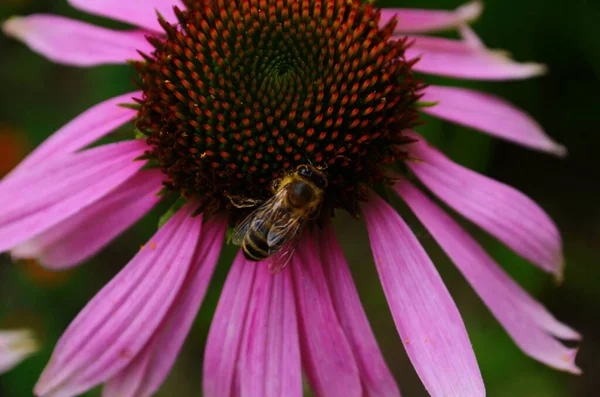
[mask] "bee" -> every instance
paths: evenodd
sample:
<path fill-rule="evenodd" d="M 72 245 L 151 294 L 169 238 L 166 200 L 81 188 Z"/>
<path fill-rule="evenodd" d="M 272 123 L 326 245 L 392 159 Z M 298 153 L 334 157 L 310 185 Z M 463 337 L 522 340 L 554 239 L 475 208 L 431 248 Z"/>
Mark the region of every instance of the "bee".
<path fill-rule="evenodd" d="M 293 171 L 273 184 L 273 196 L 263 203 L 237 226 L 232 237 L 232 243 L 240 245 L 246 258 L 252 261 L 259 261 L 270 258 L 269 269 L 274 273 L 282 270 L 289 262 L 295 250 L 298 236 L 308 221 L 314 219 L 319 215 L 328 181 L 324 173 L 318 168 L 311 165 L 300 165 Z"/>

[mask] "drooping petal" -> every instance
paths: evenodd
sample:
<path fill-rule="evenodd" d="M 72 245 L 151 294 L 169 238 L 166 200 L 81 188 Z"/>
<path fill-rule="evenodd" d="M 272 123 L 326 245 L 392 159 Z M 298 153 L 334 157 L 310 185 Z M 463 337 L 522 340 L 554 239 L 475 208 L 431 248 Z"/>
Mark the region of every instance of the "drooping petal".
<path fill-rule="evenodd" d="M 292 271 L 300 328 L 300 338 L 303 367 L 314 392 L 318 397 L 359 397 L 363 395 L 358 368 L 349 342 L 338 320 L 329 291 L 318 253 L 310 238 L 306 236 L 303 240 L 290 265 Z"/>
<path fill-rule="evenodd" d="M 414 133 L 407 133 L 412 137 L 420 141 L 409 146 L 410 155 L 421 161 L 406 162 L 410 168 L 428 188 L 455 210 L 497 238 L 520 255 L 545 270 L 561 277 L 563 268 L 562 242 L 558 229 L 546 213 L 532 200 L 515 189 L 463 167 L 453 162 Z"/>
<path fill-rule="evenodd" d="M 395 8 L 387 8 L 381 10 L 381 14 L 380 25 L 384 25 L 392 18 L 396 15 L 399 21 L 394 33 L 398 34 L 434 32 L 458 27 L 463 24 L 476 20 L 481 14 L 483 10 L 483 5 L 481 1 L 473 1 L 458 7 L 455 11 L 415 9 Z"/>
<path fill-rule="evenodd" d="M 236 392 L 239 385 L 239 381 L 236 369 L 238 365 L 244 330 L 248 316 L 248 310 L 257 273 L 257 263 L 246 260 L 241 251 L 233 263 L 221 295 L 210 330 L 206 346 L 203 373 L 203 397 L 230 397 L 237 396 Z"/>
<path fill-rule="evenodd" d="M 361 377 L 365 397 L 399 397 L 400 393 L 393 376 L 387 366 L 382 355 L 363 308 L 351 274 L 343 253 L 336 238 L 332 227 L 329 223 L 322 231 L 317 231 L 316 235 L 324 270 L 334 307 L 342 327 L 353 350 Z"/>
<path fill-rule="evenodd" d="M 478 48 L 483 50 L 487 49 L 483 41 L 469 25 L 461 24 L 458 29 L 460 35 L 464 42 L 472 48 L 476 49 Z"/>
<path fill-rule="evenodd" d="M 38 347 L 31 331 L 27 330 L 6 331 L 0 331 L 0 374 L 7 372 L 37 351 Z"/>
<path fill-rule="evenodd" d="M 226 224 L 225 219 L 212 217 L 203 227 L 200 242 L 180 293 L 153 338 L 131 364 L 107 382 L 104 391 L 104 396 L 109 397 L 117 396 L 122 397 L 146 397 L 154 394 L 167 377 L 192 326 L 193 322 L 202 303 L 220 253 Z"/>
<path fill-rule="evenodd" d="M 38 169 L 11 178 L 0 185 L 0 252 L 10 249 L 32 238 L 75 214 L 103 197 L 132 176 L 144 165 L 146 161 L 133 161 L 144 153 L 147 147 L 144 142 L 136 140 L 106 145 L 55 160 Z"/>
<path fill-rule="evenodd" d="M 35 258 L 44 266 L 53 269 L 65 269 L 76 265 L 88 259 L 111 242 L 115 238 L 139 220 L 157 204 L 161 198 L 157 194 L 161 189 L 165 177 L 159 169 L 154 169 L 138 173 L 101 199 L 39 235 L 11 250 L 14 258 Z"/>
<path fill-rule="evenodd" d="M 287 268 L 277 274 L 272 274 L 268 269 L 268 263 L 261 262 L 253 265 L 258 267 L 248 312 L 248 317 L 244 334 L 239 361 L 240 397 L 299 397 L 303 395 L 301 362 L 299 344 L 298 327 L 293 287 L 291 279 L 291 269 Z"/>
<path fill-rule="evenodd" d="M 110 133 L 120 126 L 132 120 L 136 116 L 136 111 L 119 105 L 133 102 L 132 97 L 141 97 L 142 92 L 133 92 L 110 99 L 94 106 L 78 116 L 52 135 L 40 145 L 30 154 L 5 178 L 12 177 L 28 169 L 47 162 L 53 158 L 77 151 L 84 148 Z"/>
<path fill-rule="evenodd" d="M 89 13 L 107 17 L 161 33 L 165 33 L 158 22 L 157 12 L 161 14 L 168 22 L 177 22 L 173 11 L 173 7 L 177 6 L 181 9 L 185 8 L 179 0 L 144 0 L 143 4 L 135 1 L 109 0 L 69 0 L 69 3 L 74 7 Z"/>
<path fill-rule="evenodd" d="M 552 367 L 575 373 L 581 373 L 574 362 L 576 349 L 568 349 L 551 336 L 569 339 L 579 339 L 580 335 L 555 319 L 547 309 L 534 299 L 503 271 L 485 251 L 462 228 L 421 192 L 407 181 L 402 179 L 394 188 L 406 202 L 467 279 L 484 302 L 520 348 L 528 355 Z"/>
<path fill-rule="evenodd" d="M 124 64 L 128 61 L 142 59 L 136 51 L 151 52 L 152 48 L 145 38 L 145 33 L 140 31 L 117 31 L 92 25 L 79 21 L 59 16 L 46 14 L 38 14 L 25 17 L 12 17 L 1 26 L 6 34 L 24 42 L 34 51 L 57 63 L 84 67 L 105 64 Z"/>
<path fill-rule="evenodd" d="M 495 136 L 533 149 L 547 152 L 563 157 L 567 152 L 565 147 L 557 143 L 547 136 L 540 125 L 531 117 L 507 102 L 497 97 L 480 92 L 461 88 L 430 85 L 425 90 L 421 100 L 425 102 L 438 102 L 437 106 L 423 107 L 422 111 L 436 117 L 483 131 Z"/>
<path fill-rule="evenodd" d="M 420 59 L 413 67 L 414 70 L 425 73 L 457 78 L 485 80 L 503 80 L 526 79 L 546 73 L 546 66 L 535 63 L 519 63 L 509 58 L 506 54 L 499 51 L 493 51 L 480 46 L 473 45 L 471 41 L 449 39 L 436 37 L 412 36 L 414 44 L 407 49 L 405 54 L 407 60 Z"/>
<path fill-rule="evenodd" d="M 384 201 L 374 194 L 370 194 L 368 203 L 362 207 L 376 264 L 381 280 L 396 326 L 415 369 L 432 397 L 466 397 L 485 396 L 485 389 L 470 341 L 460 315 L 449 293 L 431 261 L 410 229 L 397 213 Z"/>
<path fill-rule="evenodd" d="M 202 220 L 192 216 L 197 206 L 190 203 L 181 209 L 167 222 L 120 273 L 93 298 L 72 323 L 60 339 L 49 363 L 35 388 L 36 395 L 75 396 L 111 378 L 130 364 L 154 335 L 178 294 L 187 275 L 195 254 L 202 224 Z"/>

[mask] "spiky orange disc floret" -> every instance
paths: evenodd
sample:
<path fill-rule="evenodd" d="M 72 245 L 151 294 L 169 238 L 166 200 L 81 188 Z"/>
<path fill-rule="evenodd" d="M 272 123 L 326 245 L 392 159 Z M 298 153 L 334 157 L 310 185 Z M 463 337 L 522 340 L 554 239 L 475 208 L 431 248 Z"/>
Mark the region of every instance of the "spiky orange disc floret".
<path fill-rule="evenodd" d="M 327 201 L 332 208 L 345 208 L 355 213 L 358 200 L 362 199 L 361 184 L 372 185 L 383 180 L 381 165 L 394 162 L 404 157 L 400 146 L 406 142 L 400 131 L 416 124 L 418 115 L 415 106 L 421 84 L 413 78 L 410 65 L 403 57 L 407 42 L 390 40 L 396 21 L 379 28 L 380 13 L 371 4 L 356 0 L 217 0 L 213 1 L 187 1 L 187 10 L 176 10 L 179 23 L 174 25 L 161 21 L 166 33 L 166 39 L 150 38 L 156 50 L 137 65 L 144 94 L 136 124 L 138 129 L 147 135 L 152 154 L 169 178 L 168 186 L 188 197 L 195 197 L 214 209 L 228 207 L 230 195 L 262 200 L 271 196 L 271 182 L 301 163 L 324 167 L 329 181 Z"/>

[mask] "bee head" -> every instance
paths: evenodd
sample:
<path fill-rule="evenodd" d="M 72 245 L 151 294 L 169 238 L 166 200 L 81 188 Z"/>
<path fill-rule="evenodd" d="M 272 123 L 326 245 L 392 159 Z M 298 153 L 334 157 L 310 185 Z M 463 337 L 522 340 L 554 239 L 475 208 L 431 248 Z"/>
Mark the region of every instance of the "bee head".
<path fill-rule="evenodd" d="M 298 175 L 310 181 L 315 184 L 318 188 L 322 189 L 326 188 L 328 183 L 325 175 L 322 171 L 311 165 L 301 165 L 297 167 L 296 171 Z"/>

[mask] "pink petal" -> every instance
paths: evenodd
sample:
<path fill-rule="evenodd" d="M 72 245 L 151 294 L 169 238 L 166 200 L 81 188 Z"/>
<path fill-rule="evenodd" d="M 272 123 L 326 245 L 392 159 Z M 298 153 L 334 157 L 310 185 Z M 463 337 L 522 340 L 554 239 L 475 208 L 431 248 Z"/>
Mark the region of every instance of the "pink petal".
<path fill-rule="evenodd" d="M 139 220 L 157 204 L 161 198 L 157 194 L 161 189 L 165 176 L 159 169 L 154 169 L 140 172 L 98 201 L 80 211 L 71 217 L 12 250 L 13 257 L 20 258 L 35 258 L 46 267 L 53 269 L 65 269 L 76 265 L 88 259 L 111 242 L 115 238 Z"/>
<path fill-rule="evenodd" d="M 220 254 L 226 223 L 224 218 L 212 217 L 203 227 L 200 242 L 193 261 L 180 293 L 153 338 L 131 364 L 107 382 L 104 392 L 105 396 L 135 397 L 150 396 L 157 391 L 168 375 L 181 349 L 201 305 Z"/>
<path fill-rule="evenodd" d="M 110 18 L 128 23 L 152 30 L 160 33 L 164 33 L 164 31 L 158 22 L 157 11 L 168 21 L 172 23 L 177 22 L 172 7 L 177 6 L 181 9 L 185 9 L 180 0 L 144 0 L 143 4 L 133 1 L 111 0 L 69 0 L 69 3 L 74 7 L 86 12 Z"/>
<path fill-rule="evenodd" d="M 132 120 L 136 114 L 135 110 L 117 105 L 133 102 L 132 97 L 141 97 L 142 92 L 133 92 L 113 98 L 98 104 L 81 114 L 56 132 L 40 145 L 12 171 L 9 175 L 13 177 L 25 170 L 47 162 L 52 158 L 74 152 L 84 148 L 110 133 L 120 126 Z"/>
<path fill-rule="evenodd" d="M 33 50 L 54 62 L 82 67 L 103 64 L 124 64 L 130 60 L 142 60 L 137 51 L 152 52 L 152 47 L 145 38 L 145 33 L 140 31 L 117 31 L 99 27 L 64 17 L 46 14 L 38 14 L 25 17 L 12 17 L 1 26 L 6 34 L 24 42 Z"/>
<path fill-rule="evenodd" d="M 52 161 L 41 168 L 9 179 L 0 185 L 0 252 L 14 247 L 72 216 L 103 197 L 132 176 L 144 165 L 146 161 L 133 161 L 144 153 L 147 147 L 144 142 L 136 140 L 106 145 Z"/>
<path fill-rule="evenodd" d="M 397 34 L 410 33 L 422 33 L 431 32 L 455 28 L 463 24 L 476 20 L 481 14 L 483 10 L 483 5 L 481 1 L 473 1 L 458 7 L 455 11 L 392 8 L 382 9 L 381 12 L 380 26 L 387 24 L 392 17 L 397 16 L 399 21 L 395 31 Z"/>
<path fill-rule="evenodd" d="M 408 226 L 392 208 L 375 194 L 370 194 L 369 203 L 362 205 L 363 212 L 367 225 L 372 249 L 383 287 L 399 333 L 403 340 L 409 357 L 426 388 L 432 397 L 460 397 L 485 396 L 485 390 L 476 359 L 461 317 L 450 295 L 431 261 Z"/>
<path fill-rule="evenodd" d="M 469 25 L 463 24 L 458 27 L 460 35 L 464 42 L 472 48 L 485 50 L 486 47 L 483 41 Z"/>
<path fill-rule="evenodd" d="M 111 378 L 130 364 L 143 349 L 163 321 L 179 292 L 193 260 L 202 224 L 201 219 L 191 216 L 197 206 L 189 204 L 177 212 L 155 235 L 150 241 L 121 272 L 94 297 L 71 324 L 60 340 L 49 363 L 35 388 L 36 395 L 69 396 L 77 395 Z"/>
<path fill-rule="evenodd" d="M 455 210 L 497 238 L 520 255 L 545 270 L 561 277 L 563 269 L 562 241 L 558 229 L 546 213 L 528 197 L 515 189 L 463 167 L 453 162 L 437 150 L 429 145 L 416 134 L 412 133 L 408 135 L 422 141 L 409 146 L 410 155 L 421 161 L 406 162 L 411 169 L 428 188 Z"/>
<path fill-rule="evenodd" d="M 111 397 L 115 396 L 122 397 L 141 397 L 146 396 L 139 391 L 144 385 L 144 379 L 149 369 L 153 354 L 158 349 L 154 337 L 131 362 L 126 368 L 108 381 L 103 389 L 102 397 Z M 151 394 L 147 394 L 149 397 Z"/>
<path fill-rule="evenodd" d="M 531 117 L 502 99 L 480 92 L 461 88 L 430 85 L 426 89 L 422 101 L 427 102 L 439 102 L 435 106 L 423 107 L 422 111 L 436 117 L 483 131 L 500 138 L 517 143 L 530 148 L 548 152 L 560 156 L 565 156 L 567 152 L 565 147 L 557 143 L 547 136 L 539 124 Z"/>
<path fill-rule="evenodd" d="M 298 328 L 293 287 L 291 279 L 291 269 L 287 268 L 275 275 L 270 272 L 267 263 L 262 262 L 254 265 L 258 267 L 257 274 L 247 316 L 246 325 L 240 353 L 240 369 L 239 373 L 240 385 L 239 396 L 244 397 L 301 397 L 303 393 L 301 360 L 299 346 Z"/>
<path fill-rule="evenodd" d="M 237 396 L 236 392 L 239 381 L 236 377 L 236 369 L 239 361 L 243 335 L 258 267 L 257 263 L 246 260 L 241 251 L 233 263 L 221 295 L 208 337 L 205 353 L 203 375 L 203 397 L 230 397 Z"/>
<path fill-rule="evenodd" d="M 509 58 L 505 53 L 494 51 L 475 45 L 470 41 L 455 40 L 436 37 L 413 36 L 414 44 L 406 50 L 405 56 L 407 60 L 421 59 L 414 65 L 413 69 L 420 72 L 456 78 L 487 80 L 501 80 L 526 79 L 546 73 L 546 66 L 535 63 L 518 63 Z"/>
<path fill-rule="evenodd" d="M 27 330 L 14 330 L 9 331 L 3 329 L 0 333 L 0 375 L 9 371 L 19 364 L 38 350 L 38 347 L 31 331 Z"/>
<path fill-rule="evenodd" d="M 358 368 L 349 342 L 338 320 L 329 291 L 318 253 L 311 239 L 307 237 L 302 242 L 290 265 L 292 271 L 299 319 L 302 362 L 309 381 L 315 394 L 320 397 L 359 397 L 363 395 Z"/>
<path fill-rule="evenodd" d="M 395 381 L 384 360 L 363 308 L 348 266 L 331 225 L 328 224 L 323 231 L 316 231 L 316 240 L 320 247 L 321 257 L 333 304 L 341 325 L 353 350 L 361 377 L 365 397 L 399 397 L 400 393 Z"/>
<path fill-rule="evenodd" d="M 575 373 L 581 372 L 574 362 L 577 349 L 568 349 L 551 336 L 569 339 L 579 339 L 580 335 L 555 319 L 546 309 L 508 276 L 463 229 L 428 198 L 406 180 L 402 180 L 394 188 L 406 202 L 467 279 L 481 298 L 520 348 L 528 355 L 552 367 Z"/>

